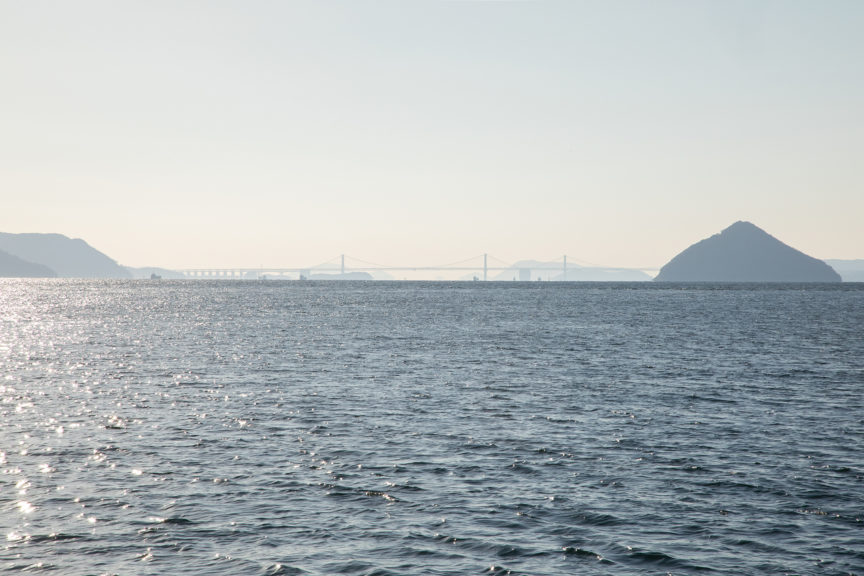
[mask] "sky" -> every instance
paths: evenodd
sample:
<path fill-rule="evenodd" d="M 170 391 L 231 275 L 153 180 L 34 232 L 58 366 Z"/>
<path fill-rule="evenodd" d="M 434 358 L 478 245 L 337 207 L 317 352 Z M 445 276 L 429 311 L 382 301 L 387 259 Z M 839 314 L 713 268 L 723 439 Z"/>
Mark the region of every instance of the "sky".
<path fill-rule="evenodd" d="M 437 265 L 487 253 L 500 261 L 568 259 L 571 263 L 658 269 L 682 249 L 740 220 L 750 221 L 786 243 L 817 258 L 864 259 L 864 2 L 779 0 L 507 1 L 75 0 L 0 0 L 0 232 L 55 232 L 83 239 L 124 265 L 178 268 L 311 266 L 342 254 L 386 265 Z"/>

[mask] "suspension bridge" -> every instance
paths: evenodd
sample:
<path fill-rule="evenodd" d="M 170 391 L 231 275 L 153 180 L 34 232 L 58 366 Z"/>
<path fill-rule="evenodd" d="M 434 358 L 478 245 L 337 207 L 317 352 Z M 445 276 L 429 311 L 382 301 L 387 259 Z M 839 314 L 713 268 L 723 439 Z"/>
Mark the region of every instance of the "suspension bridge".
<path fill-rule="evenodd" d="M 302 267 L 214 268 L 194 268 L 178 270 L 185 278 L 202 279 L 308 279 L 316 275 L 343 276 L 347 274 L 359 272 L 372 273 L 415 273 L 419 272 L 438 273 L 460 273 L 473 274 L 473 279 L 487 281 L 490 273 L 512 270 L 515 274 L 514 279 L 531 280 L 532 271 L 543 271 L 540 277 L 545 276 L 547 280 L 553 275 L 562 280 L 567 280 L 568 262 L 566 255 L 550 261 L 532 262 L 530 267 L 520 267 L 505 262 L 488 254 L 483 254 L 460 261 L 441 265 L 413 265 L 403 266 L 378 264 L 343 254 L 314 266 Z"/>

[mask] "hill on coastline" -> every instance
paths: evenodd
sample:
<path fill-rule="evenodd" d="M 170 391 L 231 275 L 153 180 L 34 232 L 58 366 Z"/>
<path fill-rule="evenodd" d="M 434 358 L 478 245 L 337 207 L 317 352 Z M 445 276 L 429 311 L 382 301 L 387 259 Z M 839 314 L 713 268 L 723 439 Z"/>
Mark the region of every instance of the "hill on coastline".
<path fill-rule="evenodd" d="M 24 260 L 16 256 L 0 250 L 0 277 L 11 278 L 44 278 L 55 277 L 58 275 L 53 270 L 46 266 Z"/>
<path fill-rule="evenodd" d="M 80 239 L 72 239 L 60 234 L 48 234 L 30 233 L 20 234 L 0 233 L 0 250 L 28 263 L 49 268 L 56 276 L 70 278 L 131 278 L 129 271 L 101 252 L 95 249 Z"/>
<path fill-rule="evenodd" d="M 864 260 L 860 259 L 852 260 L 832 259 L 834 260 L 825 260 L 842 278 L 843 282 L 864 282 Z"/>
<path fill-rule="evenodd" d="M 842 278 L 826 263 L 803 253 L 785 244 L 751 223 L 739 221 L 720 232 L 689 247 L 669 261 L 660 271 L 654 281 L 693 282 L 839 282 Z"/>
<path fill-rule="evenodd" d="M 739 221 L 711 237 L 694 244 L 676 256 L 661 269 L 654 281 L 691 282 L 825 282 L 864 281 L 864 260 L 818 260 L 790 247 L 749 222 Z M 184 278 L 182 273 L 160 268 L 126 268 L 80 239 L 73 239 L 60 234 L 13 234 L 0 232 L 0 277 L 37 278 L 150 278 L 152 274 L 164 278 Z M 644 271 L 632 269 L 591 267 L 569 264 L 565 278 L 562 263 L 525 260 L 512 265 L 506 270 L 497 272 L 490 280 L 615 281 L 643 281 L 651 279 Z M 310 279 L 321 280 L 371 280 L 373 276 L 367 273 L 329 274 L 314 274 Z"/>

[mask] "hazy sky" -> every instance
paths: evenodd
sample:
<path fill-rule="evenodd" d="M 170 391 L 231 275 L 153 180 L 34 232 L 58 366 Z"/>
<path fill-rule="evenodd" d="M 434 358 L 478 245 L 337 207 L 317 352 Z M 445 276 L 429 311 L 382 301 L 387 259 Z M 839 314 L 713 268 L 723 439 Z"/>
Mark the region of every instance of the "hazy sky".
<path fill-rule="evenodd" d="M 749 220 L 790 245 L 819 258 L 864 258 L 864 1 L 508 1 L 89 1 L 0 0 L 0 232 L 56 232 L 82 238 L 127 266 L 308 266 L 344 253 L 382 263 L 437 264 L 487 252 L 505 261 L 561 257 L 610 266 L 659 267 L 688 245 L 739 220 Z"/>

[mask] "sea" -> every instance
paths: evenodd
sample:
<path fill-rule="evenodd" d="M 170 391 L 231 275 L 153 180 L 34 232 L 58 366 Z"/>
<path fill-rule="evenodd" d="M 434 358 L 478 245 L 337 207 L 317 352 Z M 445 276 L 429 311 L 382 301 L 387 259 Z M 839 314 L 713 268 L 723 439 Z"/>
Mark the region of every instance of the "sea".
<path fill-rule="evenodd" d="M 0 573 L 76 575 L 649 575 L 864 575 L 864 285 L 593 283 L 5 280 L 0 281 Z"/>

